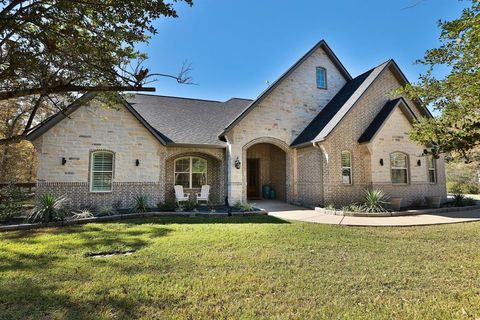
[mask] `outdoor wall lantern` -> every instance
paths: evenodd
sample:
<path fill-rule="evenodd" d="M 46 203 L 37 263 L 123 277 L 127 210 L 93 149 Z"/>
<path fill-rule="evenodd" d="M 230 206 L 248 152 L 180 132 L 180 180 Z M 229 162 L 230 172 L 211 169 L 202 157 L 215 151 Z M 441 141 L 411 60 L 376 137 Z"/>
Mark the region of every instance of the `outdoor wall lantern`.
<path fill-rule="evenodd" d="M 417 165 L 420 166 L 421 166 L 421 161 L 419 158 L 417 161 Z"/>
<path fill-rule="evenodd" d="M 234 163 L 236 169 L 240 169 L 241 165 L 241 162 L 238 157 L 237 157 Z"/>
<path fill-rule="evenodd" d="M 138 167 L 140 163 L 139 159 L 136 159 L 135 164 L 137 167 Z"/>
<path fill-rule="evenodd" d="M 65 165 L 67 161 L 65 157 L 62 157 L 62 162 L 61 160 L 62 165 Z"/>
<path fill-rule="evenodd" d="M 384 164 L 383 158 L 381 158 L 379 162 L 382 167 Z"/>

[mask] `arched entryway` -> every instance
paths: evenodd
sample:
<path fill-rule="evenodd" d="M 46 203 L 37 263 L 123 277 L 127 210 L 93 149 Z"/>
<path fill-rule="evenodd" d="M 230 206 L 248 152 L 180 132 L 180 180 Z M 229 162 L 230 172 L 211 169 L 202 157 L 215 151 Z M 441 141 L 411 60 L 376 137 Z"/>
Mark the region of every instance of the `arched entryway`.
<path fill-rule="evenodd" d="M 209 154 L 198 152 L 187 152 L 175 154 L 166 159 L 165 166 L 165 200 L 175 200 L 174 185 L 183 185 L 185 193 L 190 194 L 192 200 L 199 191 L 200 193 L 202 184 L 207 184 L 211 186 L 209 199 L 211 203 L 218 204 L 224 203 L 225 192 L 224 177 L 224 165 L 222 160 Z"/>
<path fill-rule="evenodd" d="M 269 199 L 273 198 L 277 200 L 287 201 L 287 153 L 275 144 L 267 142 L 259 142 L 246 147 L 246 160 L 245 164 L 246 186 L 246 196 L 247 200 Z M 265 194 L 264 190 L 265 185 L 269 187 L 273 192 Z"/>

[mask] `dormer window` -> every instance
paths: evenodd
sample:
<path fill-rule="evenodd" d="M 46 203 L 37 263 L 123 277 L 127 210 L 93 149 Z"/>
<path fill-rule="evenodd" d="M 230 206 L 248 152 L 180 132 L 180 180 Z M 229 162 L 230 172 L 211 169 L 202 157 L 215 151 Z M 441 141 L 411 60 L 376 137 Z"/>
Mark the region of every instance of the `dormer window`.
<path fill-rule="evenodd" d="M 322 89 L 327 89 L 327 80 L 326 69 L 322 67 L 317 67 L 316 70 L 316 78 L 317 88 Z"/>

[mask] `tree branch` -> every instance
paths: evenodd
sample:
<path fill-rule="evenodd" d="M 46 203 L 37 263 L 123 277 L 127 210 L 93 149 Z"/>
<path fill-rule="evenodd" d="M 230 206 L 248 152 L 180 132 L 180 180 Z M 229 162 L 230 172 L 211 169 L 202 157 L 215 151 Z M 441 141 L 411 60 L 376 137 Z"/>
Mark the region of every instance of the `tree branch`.
<path fill-rule="evenodd" d="M 56 94 L 68 92 L 111 92 L 118 91 L 116 92 L 127 91 L 139 91 L 154 92 L 155 88 L 151 87 L 131 86 L 91 86 L 73 85 L 69 84 L 65 85 L 61 85 L 45 88 L 37 88 L 21 89 L 10 91 L 0 91 L 0 101 L 5 100 L 39 94 L 43 95 L 52 94 Z"/>

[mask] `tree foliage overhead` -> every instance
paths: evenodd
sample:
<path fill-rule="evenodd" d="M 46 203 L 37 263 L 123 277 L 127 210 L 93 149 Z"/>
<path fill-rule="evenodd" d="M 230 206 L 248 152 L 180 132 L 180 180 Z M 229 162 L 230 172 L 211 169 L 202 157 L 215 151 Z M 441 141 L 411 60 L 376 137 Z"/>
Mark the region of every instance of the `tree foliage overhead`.
<path fill-rule="evenodd" d="M 457 156 L 468 158 L 475 146 L 480 145 L 480 4 L 479 0 L 473 0 L 470 7 L 463 10 L 461 15 L 458 19 L 451 21 L 439 21 L 441 46 L 427 51 L 424 58 L 416 62 L 429 66 L 428 71 L 422 75 L 417 83 L 405 86 L 401 92 L 411 98 L 420 99 L 439 113 L 437 117 L 423 120 L 416 125 L 411 133 L 411 138 L 423 144 L 432 146 L 434 154 L 450 152 Z M 440 66 L 448 68 L 449 72 L 445 77 L 439 78 L 434 75 L 435 68 Z"/>
<path fill-rule="evenodd" d="M 54 105 L 60 110 L 65 106 L 64 102 L 72 102 L 67 97 L 76 97 L 78 93 L 93 91 L 108 92 L 154 90 L 144 87 L 158 76 L 171 77 L 181 83 L 189 83 L 188 68 L 184 66 L 178 75 L 152 73 L 141 65 L 147 56 L 135 49 L 135 44 L 148 41 L 149 37 L 157 33 L 153 22 L 160 17 L 178 17 L 173 5 L 181 1 L 192 6 L 192 0 L 173 0 L 169 2 L 162 0 L 0 0 L 0 101 L 35 97 L 39 102 L 30 103 L 29 116 L 25 123 L 27 131 L 40 106 L 47 102 Z"/>

